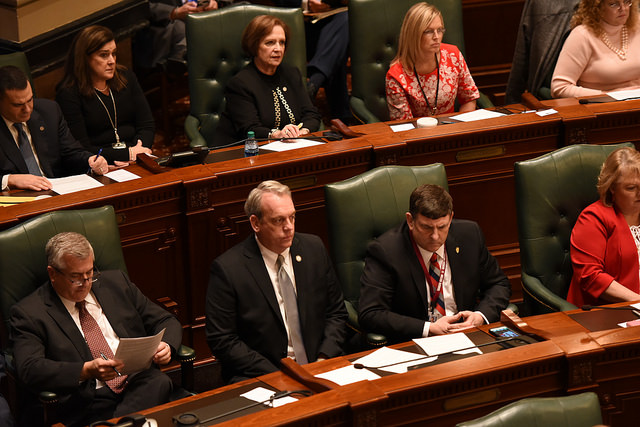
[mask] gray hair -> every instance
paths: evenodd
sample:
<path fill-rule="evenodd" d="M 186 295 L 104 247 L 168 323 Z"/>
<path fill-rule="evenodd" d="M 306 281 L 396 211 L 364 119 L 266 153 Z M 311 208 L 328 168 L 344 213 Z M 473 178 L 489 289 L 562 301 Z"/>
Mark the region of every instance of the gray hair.
<path fill-rule="evenodd" d="M 81 234 L 73 232 L 62 232 L 50 238 L 45 247 L 48 265 L 58 269 L 63 269 L 67 267 L 64 261 L 64 255 L 70 255 L 78 259 L 85 259 L 89 257 L 94 257 L 94 252 L 92 247 L 86 237 Z"/>
<path fill-rule="evenodd" d="M 269 181 L 264 181 L 251 191 L 245 203 L 244 208 L 246 214 L 249 218 L 254 214 L 258 219 L 262 219 L 261 202 L 263 193 L 272 193 L 281 197 L 286 196 L 291 197 L 291 192 L 288 186 L 274 180 L 267 180 Z"/>

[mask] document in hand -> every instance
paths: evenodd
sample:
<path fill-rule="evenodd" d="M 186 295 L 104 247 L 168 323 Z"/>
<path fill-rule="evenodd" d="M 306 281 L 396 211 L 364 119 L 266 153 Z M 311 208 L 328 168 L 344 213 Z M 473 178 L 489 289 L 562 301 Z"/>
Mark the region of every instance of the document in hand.
<path fill-rule="evenodd" d="M 148 369 L 156 352 L 166 329 L 162 329 L 159 333 L 153 336 L 134 338 L 121 338 L 120 342 L 115 354 L 114 359 L 120 360 L 124 362 L 124 367 L 121 371 L 122 374 L 131 374 Z"/>

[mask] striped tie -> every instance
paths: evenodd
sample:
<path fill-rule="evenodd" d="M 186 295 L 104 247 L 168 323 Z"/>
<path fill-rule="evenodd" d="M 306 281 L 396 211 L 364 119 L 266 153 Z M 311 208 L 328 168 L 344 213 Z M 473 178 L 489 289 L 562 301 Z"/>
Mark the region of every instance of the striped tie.
<path fill-rule="evenodd" d="M 436 320 L 445 315 L 445 309 L 442 288 L 438 292 L 438 287 L 440 282 L 441 270 L 437 257 L 437 253 L 434 252 L 430 260 L 429 273 L 428 281 L 430 286 L 430 292 L 431 298 L 438 298 L 435 302 L 435 309 L 432 314 L 435 321 Z M 434 302 L 432 299 L 432 306 Z"/>

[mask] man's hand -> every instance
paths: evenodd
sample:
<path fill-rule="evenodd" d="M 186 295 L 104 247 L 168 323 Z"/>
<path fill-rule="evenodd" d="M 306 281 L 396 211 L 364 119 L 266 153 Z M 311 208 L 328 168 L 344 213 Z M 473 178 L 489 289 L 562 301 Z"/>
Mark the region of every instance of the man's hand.
<path fill-rule="evenodd" d="M 484 319 L 480 313 L 469 311 L 464 311 L 457 313 L 462 316 L 463 321 L 450 326 L 450 332 L 457 330 L 465 329 L 474 327 L 478 327 L 486 323 L 485 322 Z"/>
<path fill-rule="evenodd" d="M 39 191 L 44 191 L 49 190 L 53 187 L 49 180 L 45 177 L 28 174 L 10 174 L 8 177 L 7 184 L 9 189 L 21 189 Z"/>
<path fill-rule="evenodd" d="M 429 328 L 429 336 L 436 335 L 442 335 L 448 333 L 453 329 L 453 325 L 457 324 L 462 318 L 462 312 L 452 316 L 444 316 L 439 319 L 435 322 L 430 323 Z"/>
<path fill-rule="evenodd" d="M 200 11 L 206 11 L 211 10 L 218 9 L 218 5 L 216 1 L 212 0 L 210 2 L 204 6 L 199 8 Z"/>
<path fill-rule="evenodd" d="M 94 173 L 98 175 L 103 175 L 109 171 L 108 164 L 106 160 L 103 156 L 93 155 L 89 157 L 88 162 L 89 166 Z"/>
<path fill-rule="evenodd" d="M 323 12 L 330 10 L 331 8 L 328 4 L 324 3 L 320 0 L 309 0 L 308 3 L 309 10 L 314 13 Z"/>
<path fill-rule="evenodd" d="M 80 381 L 84 381 L 91 378 L 94 378 L 104 382 L 112 379 L 119 375 L 113 369 L 122 370 L 124 366 L 123 362 L 118 360 L 105 360 L 101 358 L 98 358 L 84 363 L 81 373 Z"/>
<path fill-rule="evenodd" d="M 169 345 L 165 342 L 160 342 L 158 346 L 157 350 L 153 358 L 153 362 L 158 365 L 164 365 L 168 364 L 171 360 L 171 350 Z"/>

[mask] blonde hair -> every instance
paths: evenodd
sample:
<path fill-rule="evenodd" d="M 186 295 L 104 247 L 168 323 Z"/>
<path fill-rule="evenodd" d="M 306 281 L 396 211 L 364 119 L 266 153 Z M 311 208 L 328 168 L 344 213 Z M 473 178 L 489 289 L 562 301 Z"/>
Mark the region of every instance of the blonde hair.
<path fill-rule="evenodd" d="M 423 33 L 438 16 L 444 24 L 441 12 L 434 6 L 425 2 L 420 2 L 412 6 L 405 15 L 399 37 L 397 56 L 393 59 L 392 64 L 399 62 L 406 69 L 413 69 L 420 54 L 420 46 Z"/>
<path fill-rule="evenodd" d="M 602 20 L 601 9 L 604 7 L 608 7 L 609 0 L 581 0 L 577 10 L 573 16 L 571 22 L 571 28 L 574 28 L 579 25 L 583 25 L 590 29 L 596 36 L 599 36 L 603 33 L 603 29 L 601 25 Z M 634 29 L 638 20 L 638 0 L 632 0 L 632 4 L 629 9 L 629 16 L 624 26 L 628 29 Z M 616 0 L 621 2 L 625 0 Z"/>
<path fill-rule="evenodd" d="M 614 151 L 609 155 L 603 164 L 598 178 L 597 189 L 602 203 L 606 206 L 611 207 L 613 203 L 613 197 L 611 189 L 616 183 L 622 175 L 629 173 L 640 175 L 640 153 L 631 147 L 625 147 Z"/>

